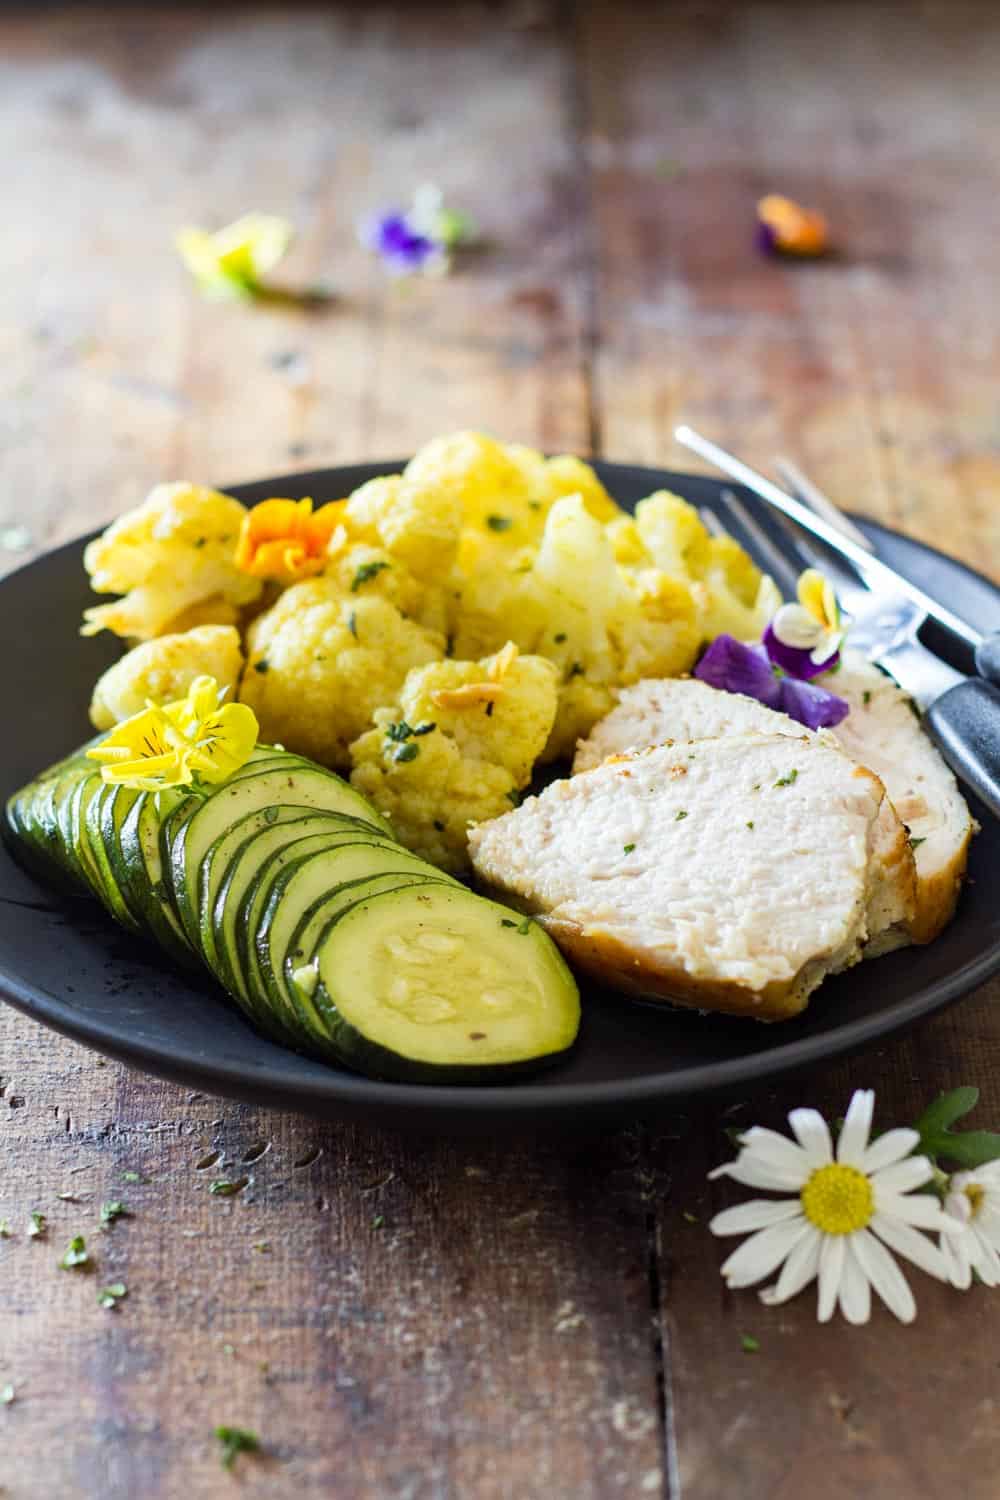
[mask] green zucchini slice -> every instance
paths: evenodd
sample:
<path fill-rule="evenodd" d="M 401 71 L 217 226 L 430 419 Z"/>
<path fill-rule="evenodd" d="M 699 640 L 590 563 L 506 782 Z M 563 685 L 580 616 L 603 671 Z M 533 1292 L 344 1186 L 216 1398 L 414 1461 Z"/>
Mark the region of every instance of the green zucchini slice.
<path fill-rule="evenodd" d="M 534 921 L 460 888 L 437 882 L 370 896 L 335 916 L 319 939 L 311 965 L 317 975 L 312 1000 L 324 1022 L 332 1052 L 347 1066 L 368 1074 L 404 1080 L 474 1081 L 500 1069 L 554 1059 L 572 1045 L 579 1027 L 580 1007 L 577 986 L 557 947 Z M 308 988 L 311 982 L 300 968 L 295 981 Z"/>

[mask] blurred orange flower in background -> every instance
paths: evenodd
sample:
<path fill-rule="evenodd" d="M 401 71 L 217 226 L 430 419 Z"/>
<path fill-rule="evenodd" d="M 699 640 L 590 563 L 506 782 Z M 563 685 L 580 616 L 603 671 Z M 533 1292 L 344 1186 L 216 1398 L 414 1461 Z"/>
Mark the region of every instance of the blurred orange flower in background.
<path fill-rule="evenodd" d="M 770 194 L 759 200 L 757 207 L 758 229 L 758 245 L 764 252 L 810 257 L 823 255 L 827 251 L 829 242 L 827 221 L 821 213 L 804 207 L 792 200 L 776 194 Z"/>
<path fill-rule="evenodd" d="M 345 501 L 329 502 L 313 513 L 313 501 L 309 498 L 299 500 L 274 498 L 264 501 L 248 512 L 243 520 L 235 555 L 236 568 L 255 577 L 289 583 L 314 576 L 324 570 L 330 551 L 330 544 L 342 522 Z"/>

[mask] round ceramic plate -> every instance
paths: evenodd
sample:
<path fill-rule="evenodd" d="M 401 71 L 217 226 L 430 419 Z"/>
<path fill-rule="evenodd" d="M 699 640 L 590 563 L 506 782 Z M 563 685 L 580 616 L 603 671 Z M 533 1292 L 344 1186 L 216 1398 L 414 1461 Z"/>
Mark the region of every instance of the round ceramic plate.
<path fill-rule="evenodd" d="M 60 899 L 28 877 L 0 846 L 0 995 L 35 1019 L 116 1058 L 200 1090 L 324 1116 L 460 1132 L 488 1127 L 646 1114 L 686 1097 L 746 1086 L 863 1047 L 914 1023 L 976 987 L 1000 967 L 1000 905 L 993 896 L 1000 867 L 1000 825 L 976 807 L 983 830 L 973 843 L 970 881 L 952 926 L 931 947 L 900 951 L 826 982 L 801 1018 L 774 1026 L 638 1003 L 586 984 L 582 1035 L 569 1058 L 528 1081 L 493 1087 L 402 1085 L 370 1080 L 294 1054 L 258 1036 L 207 978 L 203 985 L 182 977 L 151 948 L 129 939 L 85 899 Z M 82 639 L 78 633 L 81 612 L 93 599 L 80 561 L 84 542 L 74 542 L 41 558 L 0 583 L 0 639 L 4 644 L 4 732 L 0 741 L 0 794 L 4 797 L 89 735 L 87 707 L 93 681 L 121 649 L 112 638 Z M 984 630 L 998 625 L 1000 590 L 955 561 L 869 522 L 860 522 L 886 560 Z M 599 462 L 596 469 L 615 498 L 626 507 L 665 486 L 699 505 L 719 505 L 724 487 L 711 479 Z M 248 504 L 272 495 L 337 499 L 371 477 L 400 467 L 386 463 L 295 475 L 231 489 Z M 934 643 L 961 668 L 971 664 L 943 637 Z M 760 502 L 743 495 L 765 528 L 774 526 Z"/>

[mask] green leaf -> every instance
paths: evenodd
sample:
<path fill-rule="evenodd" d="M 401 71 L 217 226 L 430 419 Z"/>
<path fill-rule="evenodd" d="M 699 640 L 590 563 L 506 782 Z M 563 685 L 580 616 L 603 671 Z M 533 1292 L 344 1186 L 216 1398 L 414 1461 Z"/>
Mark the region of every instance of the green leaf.
<path fill-rule="evenodd" d="M 219 1426 L 214 1429 L 214 1435 L 222 1445 L 221 1462 L 224 1468 L 231 1469 L 237 1456 L 241 1453 L 258 1452 L 261 1446 L 258 1436 L 253 1432 L 235 1427 Z"/>
<path fill-rule="evenodd" d="M 84 1268 L 90 1264 L 90 1256 L 86 1248 L 84 1237 L 77 1235 L 72 1238 L 59 1263 L 60 1268 L 67 1269 Z"/>
<path fill-rule="evenodd" d="M 103 1227 L 110 1227 L 118 1218 L 131 1216 L 126 1206 L 121 1201 L 115 1200 L 102 1203 L 100 1211 L 100 1222 Z"/>
<path fill-rule="evenodd" d="M 741 1347 L 745 1353 L 757 1353 L 760 1349 L 759 1341 L 753 1335 L 741 1334 Z"/>
<path fill-rule="evenodd" d="M 938 1096 L 915 1124 L 921 1138 L 916 1151 L 925 1155 L 935 1162 L 942 1158 L 964 1169 L 970 1169 L 1000 1158 L 1000 1133 L 983 1130 L 955 1132 L 950 1127 L 957 1121 L 970 1113 L 979 1101 L 979 1089 L 973 1086 L 963 1086 Z"/>
<path fill-rule="evenodd" d="M 99 1292 L 97 1297 L 98 1305 L 106 1309 L 112 1309 L 116 1307 L 118 1302 L 127 1295 L 127 1289 L 124 1283 L 119 1282 L 110 1285 Z"/>

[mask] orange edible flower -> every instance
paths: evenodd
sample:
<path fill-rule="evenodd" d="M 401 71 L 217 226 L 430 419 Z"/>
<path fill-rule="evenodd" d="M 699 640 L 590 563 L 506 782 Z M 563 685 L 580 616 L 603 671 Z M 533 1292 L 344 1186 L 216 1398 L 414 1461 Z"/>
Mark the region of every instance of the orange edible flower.
<path fill-rule="evenodd" d="M 758 244 L 767 252 L 809 257 L 822 255 L 828 249 L 828 228 L 826 218 L 817 211 L 807 209 L 790 199 L 772 194 L 764 197 L 757 203 L 758 231 Z"/>
<path fill-rule="evenodd" d="M 249 511 L 243 520 L 235 555 L 236 568 L 255 577 L 275 580 L 287 584 L 317 575 L 325 568 L 330 542 L 341 522 L 345 501 L 328 502 L 314 513 L 312 499 L 306 498 L 299 501 L 275 498 L 264 501 Z"/>

